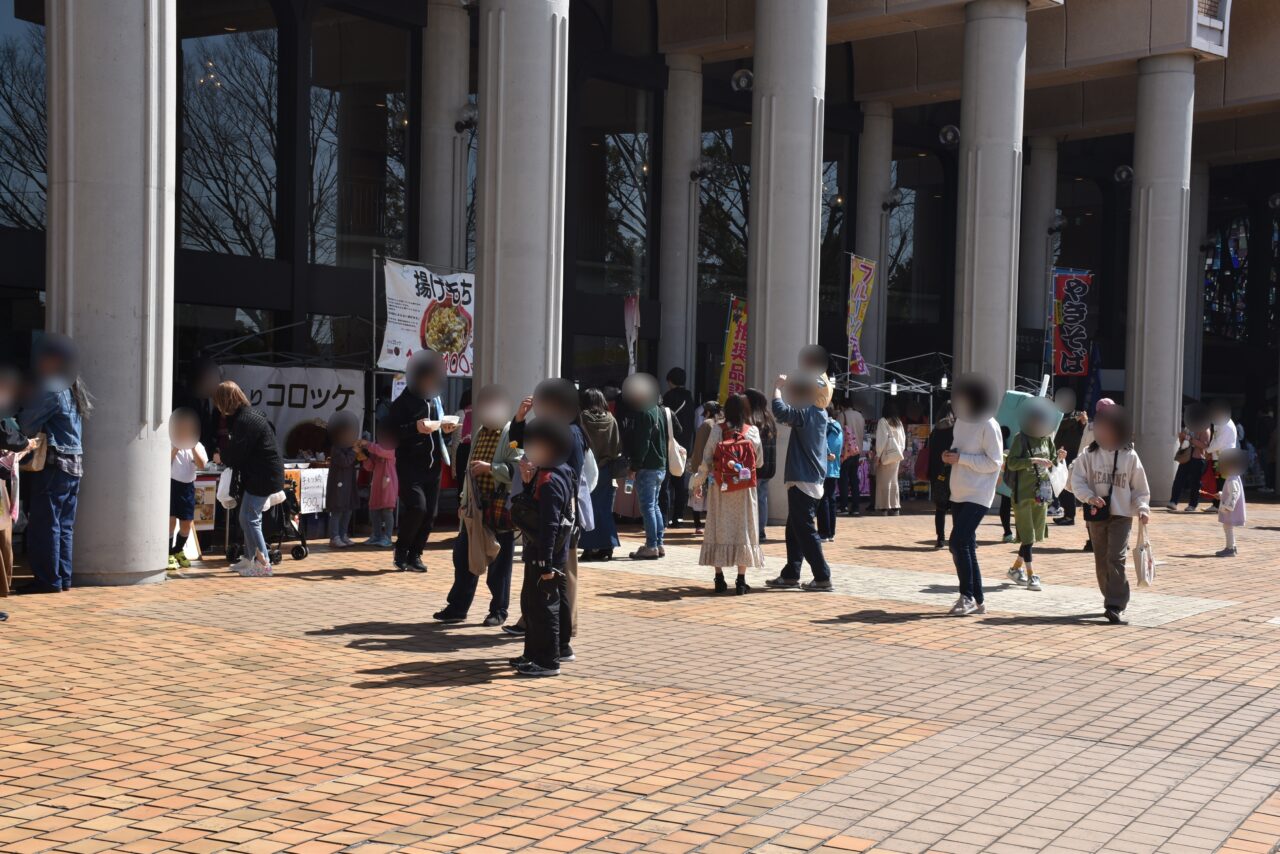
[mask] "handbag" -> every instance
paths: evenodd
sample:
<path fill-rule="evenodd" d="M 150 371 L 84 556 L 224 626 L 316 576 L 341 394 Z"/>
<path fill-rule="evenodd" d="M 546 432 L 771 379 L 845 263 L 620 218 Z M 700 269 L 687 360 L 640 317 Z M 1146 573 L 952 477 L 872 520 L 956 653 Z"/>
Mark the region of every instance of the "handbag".
<path fill-rule="evenodd" d="M 673 477 L 682 477 L 685 472 L 687 463 L 687 452 L 676 440 L 673 432 L 672 413 L 669 408 L 663 407 L 666 420 L 668 470 Z"/>
<path fill-rule="evenodd" d="M 1155 560 L 1149 538 L 1147 523 L 1139 521 L 1137 543 L 1133 552 L 1138 587 L 1152 587 L 1155 579 Z"/>
<path fill-rule="evenodd" d="M 1192 458 L 1193 448 L 1188 442 L 1185 446 L 1181 445 L 1175 454 L 1174 461 L 1180 465 L 1190 462 Z"/>
<path fill-rule="evenodd" d="M 46 433 L 40 431 L 35 438 L 37 443 L 35 448 L 21 461 L 19 468 L 20 472 L 38 472 L 44 469 L 47 461 L 48 447 L 48 438 Z"/>
<path fill-rule="evenodd" d="M 1113 467 L 1110 482 L 1111 488 L 1108 495 L 1104 497 L 1104 506 L 1098 507 L 1086 502 L 1083 510 L 1083 515 L 1086 522 L 1099 522 L 1108 520 L 1110 516 L 1111 494 L 1114 490 L 1115 475 L 1118 467 L 1118 449 L 1113 455 Z"/>

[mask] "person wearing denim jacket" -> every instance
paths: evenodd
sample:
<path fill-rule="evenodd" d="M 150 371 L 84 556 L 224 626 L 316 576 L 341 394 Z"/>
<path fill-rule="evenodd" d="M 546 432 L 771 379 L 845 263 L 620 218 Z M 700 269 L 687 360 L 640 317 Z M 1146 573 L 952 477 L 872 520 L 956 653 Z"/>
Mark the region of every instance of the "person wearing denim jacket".
<path fill-rule="evenodd" d="M 815 525 L 828 469 L 827 412 L 814 401 L 821 386 L 819 380 L 810 376 L 798 376 L 789 380 L 785 375 L 779 377 L 771 407 L 777 422 L 791 427 L 784 470 L 788 502 L 786 530 L 787 561 L 779 576 L 766 582 L 766 586 L 773 588 L 801 588 L 812 591 L 831 591 L 830 567 L 823 554 L 822 540 Z M 801 564 L 807 561 L 813 573 L 813 580 L 800 585 Z M 783 386 L 787 388 L 787 401 L 783 396 Z"/>
<path fill-rule="evenodd" d="M 18 415 L 22 433 L 34 437 L 43 432 L 48 444 L 45 465 L 41 471 L 32 473 L 24 482 L 28 510 L 27 545 L 34 581 L 22 592 L 51 593 L 70 590 L 72 583 L 73 536 L 81 477 L 83 473 L 82 421 L 92 407 L 82 382 L 75 372 L 73 348 L 69 340 L 50 335 L 43 342 L 35 360 L 37 392 Z"/>

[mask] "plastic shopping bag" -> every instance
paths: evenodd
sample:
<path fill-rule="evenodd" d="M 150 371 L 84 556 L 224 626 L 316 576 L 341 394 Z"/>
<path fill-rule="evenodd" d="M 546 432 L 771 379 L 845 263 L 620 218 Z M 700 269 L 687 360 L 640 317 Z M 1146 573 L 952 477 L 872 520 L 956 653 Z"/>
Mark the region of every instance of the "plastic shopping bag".
<path fill-rule="evenodd" d="M 1136 577 L 1138 587 L 1152 587 L 1155 579 L 1155 560 L 1148 534 L 1148 525 L 1144 522 L 1139 522 L 1137 544 L 1133 551 Z"/>
<path fill-rule="evenodd" d="M 1060 495 L 1067 487 L 1069 473 L 1067 467 L 1064 462 L 1059 461 L 1049 470 L 1049 480 L 1052 491 L 1055 496 Z"/>

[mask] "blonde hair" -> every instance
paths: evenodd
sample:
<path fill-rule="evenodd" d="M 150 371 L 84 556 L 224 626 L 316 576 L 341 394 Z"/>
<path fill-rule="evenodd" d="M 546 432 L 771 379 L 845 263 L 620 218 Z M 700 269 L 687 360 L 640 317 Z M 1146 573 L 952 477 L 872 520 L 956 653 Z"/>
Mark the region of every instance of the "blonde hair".
<path fill-rule="evenodd" d="M 250 401 L 238 384 L 233 381 L 223 381 L 217 387 L 213 396 L 213 402 L 218 411 L 225 416 L 230 416 L 242 408 L 250 405 Z"/>

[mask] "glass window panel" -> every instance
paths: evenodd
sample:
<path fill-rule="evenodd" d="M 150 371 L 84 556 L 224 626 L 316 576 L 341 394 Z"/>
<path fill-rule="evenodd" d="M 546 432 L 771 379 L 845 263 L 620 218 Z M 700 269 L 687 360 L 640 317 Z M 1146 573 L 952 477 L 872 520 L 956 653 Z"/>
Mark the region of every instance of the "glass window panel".
<path fill-rule="evenodd" d="M 331 364 L 367 367 L 373 357 L 371 353 L 371 328 L 367 319 L 354 316 L 335 316 L 319 314 L 307 314 L 308 332 L 306 343 L 306 354 L 318 357 Z"/>
<path fill-rule="evenodd" d="M 410 111 L 407 94 L 410 66 L 409 30 L 330 9 L 318 11 L 312 30 L 310 129 L 311 173 L 309 224 L 309 257 L 312 263 L 361 267 L 370 264 L 373 252 L 402 258 L 406 253 L 408 160 Z"/>
<path fill-rule="evenodd" d="M 617 386 L 628 376 L 629 362 L 625 338 L 589 335 L 573 335 L 572 377 L 581 388 L 598 387 L 611 384 Z M 637 369 L 644 372 L 650 369 L 651 341 L 642 338 L 637 341 Z"/>
<path fill-rule="evenodd" d="M 275 258 L 280 224 L 277 216 L 278 78 L 278 38 L 275 20 L 268 0 L 189 0 L 179 5 L 182 63 L 182 91 L 180 244 L 183 248 L 262 258 Z"/>
<path fill-rule="evenodd" d="M 581 292 L 649 295 L 651 288 L 650 263 L 650 233 L 652 188 L 651 139 L 653 116 L 653 98 L 651 92 L 596 80 L 588 80 L 583 91 L 582 126 L 578 128 L 570 160 L 577 172 L 578 214 L 575 288 Z"/>
<path fill-rule="evenodd" d="M 274 334 L 269 331 L 277 324 L 274 314 L 271 310 L 178 303 L 175 307 L 175 334 L 174 338 L 175 360 L 180 372 L 208 348 L 217 345 L 219 349 L 219 359 L 225 361 L 230 357 L 259 355 L 274 351 Z M 224 350 L 223 346 L 236 342 Z"/>
<path fill-rule="evenodd" d="M 708 104 L 704 112 L 702 145 L 703 176 L 700 182 L 700 204 L 698 260 L 698 297 L 700 302 L 727 304 L 730 295 L 747 296 L 747 229 L 749 204 L 751 129 L 749 116 L 717 109 Z"/>
<path fill-rule="evenodd" d="M 0 6 L 0 226 L 37 231 L 45 229 L 47 176 L 46 172 L 47 122 L 45 91 L 45 41 L 42 4 L 18 0 Z"/>

